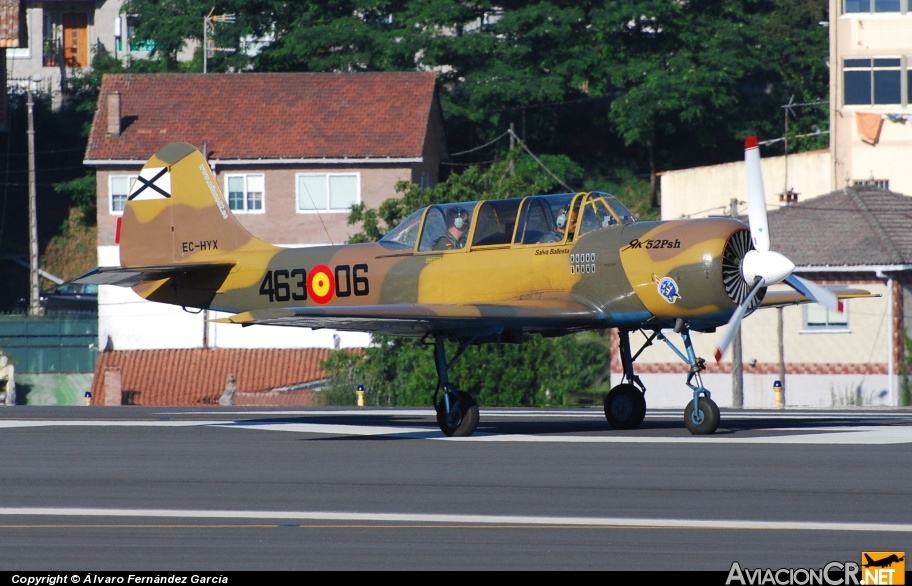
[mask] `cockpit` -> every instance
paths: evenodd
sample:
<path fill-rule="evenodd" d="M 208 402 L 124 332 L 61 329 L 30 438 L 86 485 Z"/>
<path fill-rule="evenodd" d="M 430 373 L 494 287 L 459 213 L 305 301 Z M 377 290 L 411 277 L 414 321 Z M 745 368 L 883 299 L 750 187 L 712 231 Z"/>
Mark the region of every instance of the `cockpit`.
<path fill-rule="evenodd" d="M 538 195 L 521 198 L 466 202 L 447 204 L 436 204 L 414 212 L 379 241 L 381 245 L 392 250 L 424 252 L 553 245 L 570 243 L 594 231 L 635 222 L 635 216 L 612 195 L 600 192 L 583 192 L 551 195 Z"/>

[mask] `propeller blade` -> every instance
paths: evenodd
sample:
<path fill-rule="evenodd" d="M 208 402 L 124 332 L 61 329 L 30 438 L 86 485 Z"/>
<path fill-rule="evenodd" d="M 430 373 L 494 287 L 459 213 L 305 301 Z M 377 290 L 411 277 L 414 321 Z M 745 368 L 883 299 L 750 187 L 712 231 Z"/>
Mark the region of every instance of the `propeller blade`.
<path fill-rule="evenodd" d="M 784 281 L 793 288 L 815 302 L 823 305 L 829 309 L 843 313 L 843 302 L 831 291 L 813 282 L 794 275 L 789 275 Z"/>
<path fill-rule="evenodd" d="M 752 241 L 755 249 L 761 252 L 766 252 L 770 250 L 770 241 L 765 196 L 761 171 L 759 146 L 756 135 L 747 138 L 745 142 L 745 163 L 747 174 L 749 222 Z"/>
<path fill-rule="evenodd" d="M 757 293 L 763 287 L 763 280 L 758 277 L 750 293 L 738 307 L 728 322 L 726 331 L 714 355 L 716 362 L 719 362 L 730 344 L 731 344 L 749 305 Z"/>

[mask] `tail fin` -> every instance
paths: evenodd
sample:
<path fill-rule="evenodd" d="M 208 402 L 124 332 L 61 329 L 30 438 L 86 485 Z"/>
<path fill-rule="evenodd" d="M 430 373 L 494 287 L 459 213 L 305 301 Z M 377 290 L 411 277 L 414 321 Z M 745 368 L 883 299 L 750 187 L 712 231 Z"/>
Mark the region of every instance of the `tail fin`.
<path fill-rule="evenodd" d="M 120 246 L 121 264 L 126 267 L 143 267 L 218 261 L 230 258 L 233 251 L 272 249 L 276 248 L 255 238 L 237 220 L 230 209 L 205 158 L 195 147 L 186 143 L 173 143 L 159 150 L 144 166 L 128 197 L 120 228 Z"/>

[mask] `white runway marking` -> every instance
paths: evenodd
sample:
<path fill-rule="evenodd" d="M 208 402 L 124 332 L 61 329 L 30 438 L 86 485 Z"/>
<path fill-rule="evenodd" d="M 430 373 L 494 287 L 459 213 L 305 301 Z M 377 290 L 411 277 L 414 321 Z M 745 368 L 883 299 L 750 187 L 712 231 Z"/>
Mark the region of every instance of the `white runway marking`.
<path fill-rule="evenodd" d="M 521 434 L 497 435 L 479 432 L 468 438 L 444 438 L 438 429 L 294 423 L 265 423 L 247 422 L 242 424 L 229 423 L 215 424 L 218 426 L 277 431 L 334 435 L 379 436 L 471 442 L 585 443 L 680 443 L 684 442 L 707 444 L 782 444 L 873 445 L 912 443 L 912 426 L 862 426 L 850 428 L 817 428 L 810 430 L 790 428 L 776 431 L 793 432 L 787 435 L 751 437 L 728 437 L 723 435 L 703 436 L 662 437 L 639 435 L 618 436 L 526 435 Z"/>
<path fill-rule="evenodd" d="M 318 521 L 385 523 L 458 525 L 562 526 L 595 527 L 711 529 L 722 530 L 784 530 L 862 532 L 889 532 L 912 533 L 912 524 L 823 522 L 805 521 L 773 521 L 648 518 L 530 516 L 512 515 L 464 515 L 306 511 L 200 510 L 162 509 L 47 508 L 36 507 L 2 507 L 0 517 L 31 517 L 35 516 L 76 517 L 113 517 L 122 518 L 255 520 Z"/>
<path fill-rule="evenodd" d="M 468 442 L 490 442 L 644 444 L 690 443 L 715 444 L 889 445 L 887 444 L 912 444 L 912 415 L 902 412 L 876 414 L 809 412 L 797 413 L 788 413 L 789 418 L 855 421 L 878 419 L 896 425 L 855 425 L 799 428 L 795 427 L 766 429 L 749 436 L 740 432 L 733 434 L 720 433 L 710 436 L 692 436 L 683 432 L 672 436 L 658 436 L 647 430 L 620 435 L 608 430 L 602 435 L 554 435 L 494 434 L 479 432 L 468 438 L 446 438 L 432 422 L 425 426 L 367 425 L 247 420 L 229 421 L 214 419 L 180 421 L 133 419 L 107 420 L 75 419 L 0 419 L 0 429 L 47 427 L 212 427 L 356 437 L 371 436 Z M 351 416 L 420 417 L 433 421 L 433 412 L 429 410 L 368 410 L 355 411 L 311 411 L 303 410 L 260 413 L 256 416 L 283 417 Z M 483 414 L 493 418 L 522 417 L 529 419 L 556 418 L 575 419 L 596 417 L 602 419 L 605 415 L 588 411 L 522 411 L 498 410 Z M 784 412 L 741 412 L 728 418 L 729 422 L 747 419 L 782 419 Z M 673 414 L 675 419 L 680 419 L 680 412 L 650 413 L 648 419 L 663 419 Z M 218 411 L 219 415 L 251 415 L 251 413 Z M 167 413 L 170 418 L 188 413 Z"/>

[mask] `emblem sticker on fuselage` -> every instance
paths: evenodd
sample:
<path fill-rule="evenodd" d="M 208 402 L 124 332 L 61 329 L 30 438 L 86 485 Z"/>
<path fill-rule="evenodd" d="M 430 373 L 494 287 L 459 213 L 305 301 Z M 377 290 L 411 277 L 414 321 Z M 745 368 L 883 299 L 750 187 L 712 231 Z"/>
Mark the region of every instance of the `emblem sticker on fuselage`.
<path fill-rule="evenodd" d="M 657 286 L 658 293 L 669 303 L 675 303 L 677 299 L 680 299 L 679 288 L 676 282 L 670 277 L 659 278 L 655 273 L 653 276 L 653 280 Z"/>

